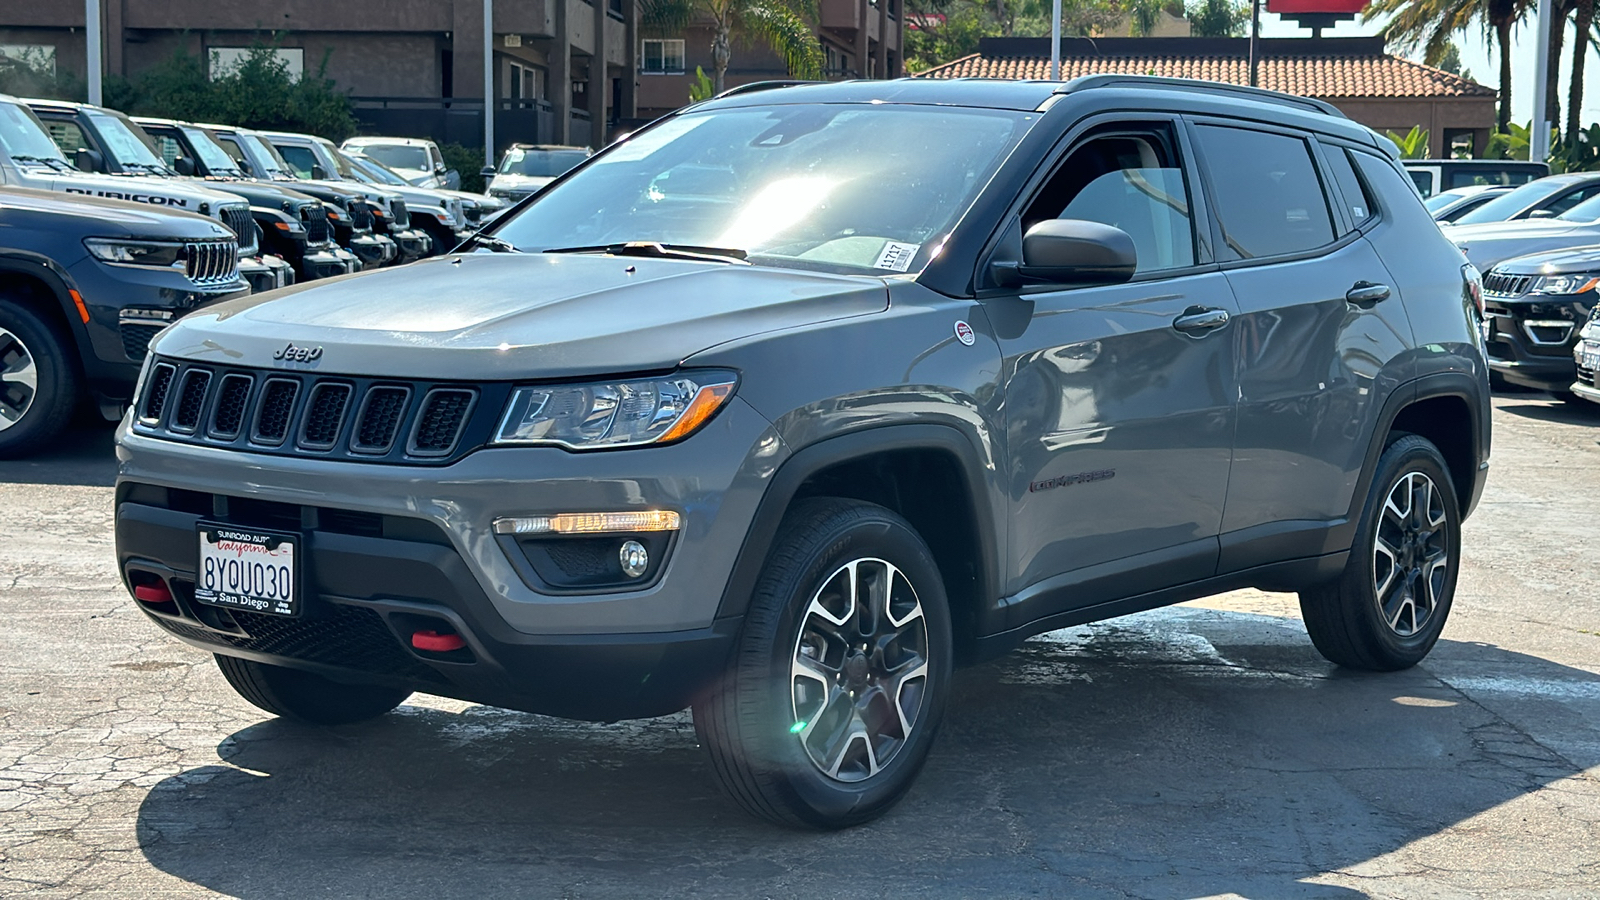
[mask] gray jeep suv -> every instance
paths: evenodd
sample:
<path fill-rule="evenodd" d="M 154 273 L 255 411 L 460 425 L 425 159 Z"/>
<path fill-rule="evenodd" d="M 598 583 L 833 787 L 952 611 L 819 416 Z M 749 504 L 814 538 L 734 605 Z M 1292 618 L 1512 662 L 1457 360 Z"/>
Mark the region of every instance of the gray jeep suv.
<path fill-rule="evenodd" d="M 1477 273 L 1437 230 L 1388 143 L 1321 102 L 1204 83 L 1098 76 L 1065 83 L 884 81 L 736 90 L 673 115 L 594 156 L 455 253 L 398 270 L 294 287 L 190 314 L 155 340 L 136 403 L 118 432 L 118 564 L 141 609 L 166 632 L 214 654 L 229 684 L 262 710 L 310 722 L 345 723 L 381 715 L 414 691 L 593 721 L 662 715 L 688 707 L 727 792 L 750 811 L 783 823 L 836 828 L 880 815 L 910 787 L 940 724 L 955 665 L 998 655 L 1037 633 L 1248 586 L 1299 593 L 1310 638 L 1330 661 L 1356 669 L 1397 670 L 1422 660 L 1444 627 L 1458 573 L 1461 527 L 1486 479 L 1491 431 Z"/>

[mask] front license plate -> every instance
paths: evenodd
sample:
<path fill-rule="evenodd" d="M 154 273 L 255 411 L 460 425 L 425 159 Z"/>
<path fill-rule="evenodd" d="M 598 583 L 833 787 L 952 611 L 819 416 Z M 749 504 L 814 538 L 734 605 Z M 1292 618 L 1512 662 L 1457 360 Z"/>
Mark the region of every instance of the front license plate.
<path fill-rule="evenodd" d="M 299 615 L 297 559 L 299 540 L 297 535 L 202 522 L 198 527 L 199 561 L 196 577 L 195 600 L 204 604 L 284 616 Z"/>
<path fill-rule="evenodd" d="M 1592 371 L 1600 367 L 1600 344 L 1586 342 L 1580 346 L 1579 359 L 1579 364 L 1584 368 Z"/>

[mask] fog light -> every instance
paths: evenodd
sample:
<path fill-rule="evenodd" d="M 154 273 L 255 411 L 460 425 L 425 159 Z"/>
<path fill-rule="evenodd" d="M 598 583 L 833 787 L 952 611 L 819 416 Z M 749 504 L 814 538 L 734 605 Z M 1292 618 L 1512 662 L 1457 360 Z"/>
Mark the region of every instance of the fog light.
<path fill-rule="evenodd" d="M 623 543 L 620 548 L 619 557 L 623 572 L 630 578 L 638 578 L 645 574 L 649 566 L 649 555 L 645 547 L 637 541 L 630 540 Z"/>

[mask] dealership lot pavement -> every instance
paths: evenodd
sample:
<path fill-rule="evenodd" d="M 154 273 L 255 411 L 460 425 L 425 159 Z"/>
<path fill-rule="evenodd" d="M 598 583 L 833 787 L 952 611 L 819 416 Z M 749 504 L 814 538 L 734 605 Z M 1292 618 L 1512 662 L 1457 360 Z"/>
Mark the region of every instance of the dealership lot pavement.
<path fill-rule="evenodd" d="M 79 430 L 56 456 L 0 466 L 0 896 L 134 895 L 552 897 L 1030 897 L 1572 897 L 1600 891 L 1600 561 L 1594 534 L 1600 499 L 1600 410 L 1573 410 L 1528 393 L 1497 398 L 1494 468 L 1483 504 L 1467 526 L 1462 581 L 1445 638 L 1421 668 L 1387 676 L 1334 671 L 1308 644 L 1292 597 L 1246 592 L 1045 636 L 1002 660 L 958 673 L 954 703 L 926 771 L 906 801 L 875 825 L 824 835 L 784 831 L 750 820 L 720 798 L 687 716 L 606 726 L 565 722 L 419 696 L 375 723 L 318 732 L 269 719 L 233 695 L 206 655 L 166 638 L 145 622 L 118 585 L 112 558 L 110 433 L 104 428 Z"/>

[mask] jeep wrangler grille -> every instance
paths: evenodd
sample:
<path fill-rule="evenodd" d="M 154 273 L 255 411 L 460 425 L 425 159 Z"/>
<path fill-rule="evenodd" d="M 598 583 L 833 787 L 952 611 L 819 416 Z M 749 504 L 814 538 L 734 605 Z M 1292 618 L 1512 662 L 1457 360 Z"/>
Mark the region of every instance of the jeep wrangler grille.
<path fill-rule="evenodd" d="M 219 209 L 219 218 L 238 238 L 239 249 L 242 256 L 253 256 L 259 249 L 256 226 L 248 206 L 230 206 Z"/>
<path fill-rule="evenodd" d="M 139 433 L 175 441 L 278 455 L 295 455 L 340 460 L 419 465 L 447 464 L 487 443 L 510 393 L 510 384 L 465 385 L 321 375 L 313 373 L 227 367 L 158 358 L 136 404 L 140 412 L 136 426 Z"/>
<path fill-rule="evenodd" d="M 309 204 L 300 208 L 300 219 L 306 231 L 306 240 L 309 245 L 319 245 L 328 242 L 331 237 L 329 225 L 325 208 L 318 204 Z"/>

